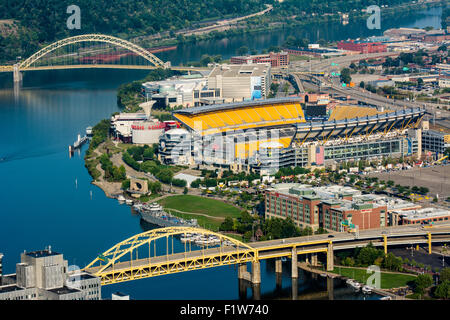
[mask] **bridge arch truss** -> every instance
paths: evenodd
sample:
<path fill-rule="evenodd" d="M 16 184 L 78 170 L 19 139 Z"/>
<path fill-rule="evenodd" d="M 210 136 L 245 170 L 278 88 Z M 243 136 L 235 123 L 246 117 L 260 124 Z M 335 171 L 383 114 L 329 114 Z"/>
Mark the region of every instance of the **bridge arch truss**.
<path fill-rule="evenodd" d="M 25 60 L 21 62 L 17 67 L 21 70 L 25 70 L 31 66 L 34 63 L 40 59 L 53 51 L 68 45 L 84 42 L 100 42 L 107 43 L 118 46 L 131 51 L 142 57 L 151 63 L 156 67 L 165 67 L 168 65 L 154 55 L 143 48 L 137 45 L 126 40 L 111 36 L 99 34 L 84 34 L 86 35 L 81 35 L 67 38 L 53 43 L 41 49 Z"/>
<path fill-rule="evenodd" d="M 82 270 L 101 278 L 102 285 L 112 284 L 127 281 L 181 272 L 255 261 L 258 259 L 258 251 L 247 244 L 228 236 L 203 229 L 188 227 L 169 227 L 150 230 L 131 237 L 117 244 L 100 255 Z M 169 255 L 169 238 L 176 235 L 198 234 L 206 236 L 214 236 L 220 240 L 220 244 L 196 250 L 191 250 L 191 245 L 185 243 L 184 252 L 174 253 L 172 244 L 172 251 Z M 155 247 L 153 257 L 150 252 L 152 245 L 156 246 L 156 241 L 166 238 L 167 250 L 166 255 L 156 255 L 157 249 Z M 138 259 L 137 253 L 139 248 L 144 249 L 148 246 L 148 257 Z M 122 260 L 129 257 L 129 260 Z"/>

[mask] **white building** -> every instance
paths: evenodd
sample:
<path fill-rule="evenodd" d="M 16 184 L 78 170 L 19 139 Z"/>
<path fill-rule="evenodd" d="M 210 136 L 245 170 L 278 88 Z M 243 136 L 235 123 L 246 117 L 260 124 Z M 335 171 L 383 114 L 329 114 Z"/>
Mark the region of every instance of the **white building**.
<path fill-rule="evenodd" d="M 265 98 L 269 92 L 271 81 L 271 68 L 270 64 L 255 64 L 233 65 L 222 64 L 215 67 L 207 78 L 207 86 L 210 90 L 215 89 L 220 90 L 225 101 L 226 102 L 235 102 L 254 99 Z"/>
<path fill-rule="evenodd" d="M 450 77 L 448 76 L 443 76 L 439 77 L 439 81 L 438 81 L 440 89 L 441 88 L 449 88 L 450 86 Z"/>
<path fill-rule="evenodd" d="M 70 272 L 68 266 L 68 262 L 64 259 L 62 254 L 52 251 L 50 247 L 49 249 L 31 252 L 25 252 L 21 254 L 21 262 L 16 265 L 16 274 L 5 275 L 1 277 L 0 290 L 0 300 L 101 300 L 101 282 L 100 278 L 84 272 Z"/>
<path fill-rule="evenodd" d="M 164 108 L 168 107 L 172 108 L 176 106 L 191 107 L 198 106 L 202 104 L 201 100 L 211 98 L 220 98 L 221 94 L 220 90 L 209 90 L 207 87 L 207 79 L 199 75 L 188 75 L 161 81 L 147 82 L 142 85 L 147 99 L 155 101 L 154 108 Z"/>

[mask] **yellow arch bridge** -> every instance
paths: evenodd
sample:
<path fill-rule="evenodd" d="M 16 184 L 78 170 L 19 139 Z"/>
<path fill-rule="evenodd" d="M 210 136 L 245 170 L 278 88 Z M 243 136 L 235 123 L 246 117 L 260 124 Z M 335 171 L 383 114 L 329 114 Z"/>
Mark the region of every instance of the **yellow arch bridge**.
<path fill-rule="evenodd" d="M 10 65 L 0 66 L 0 72 L 14 72 L 14 82 L 21 81 L 20 72 L 27 71 L 69 69 L 87 68 L 142 69 L 169 68 L 176 70 L 187 70 L 192 71 L 209 70 L 206 68 L 180 67 L 171 67 L 171 63 L 163 61 L 147 50 L 129 41 L 108 35 L 96 34 L 86 34 L 67 38 L 55 42 L 41 49 L 26 59 L 14 65 Z M 57 50 L 75 44 L 85 43 L 88 42 L 93 42 L 106 44 L 124 49 L 147 61 L 147 64 L 123 65 L 120 64 L 102 63 L 81 64 L 73 63 L 64 64 L 64 58 L 70 58 L 77 57 L 77 52 L 69 53 L 60 57 L 61 62 L 54 64 L 44 65 L 40 62 Z"/>
<path fill-rule="evenodd" d="M 183 227 L 170 227 L 151 230 L 131 237 L 119 243 L 100 255 L 82 270 L 88 273 L 100 277 L 102 285 L 106 285 L 145 278 L 189 271 L 235 264 L 239 265 L 238 272 L 239 279 L 244 279 L 256 284 L 260 284 L 260 260 L 276 258 L 276 272 L 281 272 L 281 257 L 288 257 L 292 259 L 292 278 L 298 278 L 298 255 L 306 255 L 313 265 L 318 265 L 318 253 L 326 254 L 326 266 L 328 271 L 333 270 L 333 251 L 368 245 L 369 241 L 375 246 L 382 246 L 387 253 L 388 237 L 390 245 L 419 244 L 428 244 L 430 254 L 432 242 L 446 242 L 450 240 L 450 226 L 443 229 L 423 230 L 419 228 L 399 229 L 393 229 L 388 236 L 384 230 L 374 231 L 361 231 L 357 239 L 351 234 L 337 234 L 334 238 L 327 235 L 321 235 L 247 243 L 242 242 L 226 235 L 199 228 Z M 247 262 L 251 262 L 251 272 L 247 271 Z M 189 240 L 195 235 L 197 239 L 196 244 Z M 174 245 L 174 238 L 179 238 L 181 242 L 176 240 Z M 198 245 L 203 241 L 205 245 Z"/>

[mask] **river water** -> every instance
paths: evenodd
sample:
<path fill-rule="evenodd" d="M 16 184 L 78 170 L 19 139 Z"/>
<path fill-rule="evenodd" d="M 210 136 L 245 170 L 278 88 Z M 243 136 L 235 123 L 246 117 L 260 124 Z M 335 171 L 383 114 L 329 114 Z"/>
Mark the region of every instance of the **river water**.
<path fill-rule="evenodd" d="M 119 242 L 146 229 L 126 205 L 119 205 L 116 200 L 107 198 L 101 190 L 92 184 L 83 160 L 85 149 L 69 158 L 68 147 L 87 126 L 95 124 L 119 109 L 116 102 L 116 89 L 120 84 L 143 78 L 146 71 L 106 70 L 86 70 L 36 72 L 25 73 L 23 85 L 18 93 L 14 94 L 11 74 L 0 74 L 0 251 L 5 255 L 3 263 L 5 273 L 13 273 L 23 251 L 39 250 L 51 244 L 53 251 L 62 252 L 69 263 L 83 267 L 99 254 Z M 281 45 L 289 35 L 296 35 L 316 40 L 317 36 L 332 40 L 352 38 L 360 36 L 379 35 L 388 28 L 397 27 L 432 26 L 440 29 L 441 8 L 434 8 L 426 11 L 403 16 L 395 21 L 382 21 L 382 30 L 371 31 L 365 28 L 365 22 L 343 26 L 338 23 L 294 29 L 286 29 L 219 40 L 179 45 L 176 51 L 161 53 L 160 57 L 175 64 L 199 59 L 202 54 L 221 54 L 226 60 L 242 45 L 259 51 L 272 45 Z M 102 287 L 103 298 L 110 298 L 113 292 L 120 291 L 131 295 L 133 299 L 239 299 L 237 272 L 234 266 L 200 270 Z M 273 262 L 261 261 L 261 298 L 276 299 L 288 299 L 292 294 L 289 262 L 285 262 L 281 289 L 276 287 Z M 326 278 L 312 279 L 310 275 L 299 272 L 298 289 L 298 299 L 320 298 L 328 299 Z M 365 297 L 361 294 L 355 294 L 340 281 L 336 281 L 333 299 L 377 299 L 376 295 Z M 246 296 L 251 299 L 252 293 L 249 289 Z"/>

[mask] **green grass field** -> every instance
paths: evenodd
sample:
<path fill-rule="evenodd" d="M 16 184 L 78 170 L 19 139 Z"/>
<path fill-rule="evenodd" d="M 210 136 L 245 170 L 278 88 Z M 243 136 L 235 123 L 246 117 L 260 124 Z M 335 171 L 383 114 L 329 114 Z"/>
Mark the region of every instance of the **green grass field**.
<path fill-rule="evenodd" d="M 402 287 L 406 286 L 409 282 L 413 281 L 416 277 L 412 275 L 402 274 L 389 273 L 381 272 L 381 288 L 386 289 Z M 360 283 L 364 283 L 365 284 L 367 280 L 373 273 L 367 273 L 366 269 L 362 269 L 342 267 L 335 267 L 332 273 L 335 273 L 354 279 Z"/>
<path fill-rule="evenodd" d="M 221 221 L 202 216 L 191 214 L 186 214 L 173 211 L 169 209 L 165 209 L 165 211 L 177 217 L 179 217 L 185 219 L 197 219 L 197 221 L 200 227 L 210 230 L 215 231 L 219 231 L 220 224 L 223 222 Z"/>
<path fill-rule="evenodd" d="M 240 210 L 232 205 L 224 203 L 224 202 L 217 200 L 190 195 L 177 195 L 162 199 L 158 202 L 165 208 L 170 209 L 174 209 L 190 213 L 198 213 L 205 214 L 210 216 L 219 217 L 225 217 L 230 216 L 236 218 L 240 216 Z"/>
<path fill-rule="evenodd" d="M 218 231 L 219 227 L 223 220 L 215 219 L 200 215 L 196 215 L 195 213 L 204 214 L 213 217 L 220 217 L 224 218 L 228 216 L 235 218 L 240 217 L 240 210 L 233 206 L 217 200 L 190 195 L 177 195 L 161 199 L 159 202 L 165 209 L 168 212 L 176 216 L 186 219 L 196 219 L 201 227 L 214 231 Z M 173 209 L 185 212 L 186 213 L 182 213 L 170 210 Z M 194 214 L 187 214 L 192 213 Z"/>

